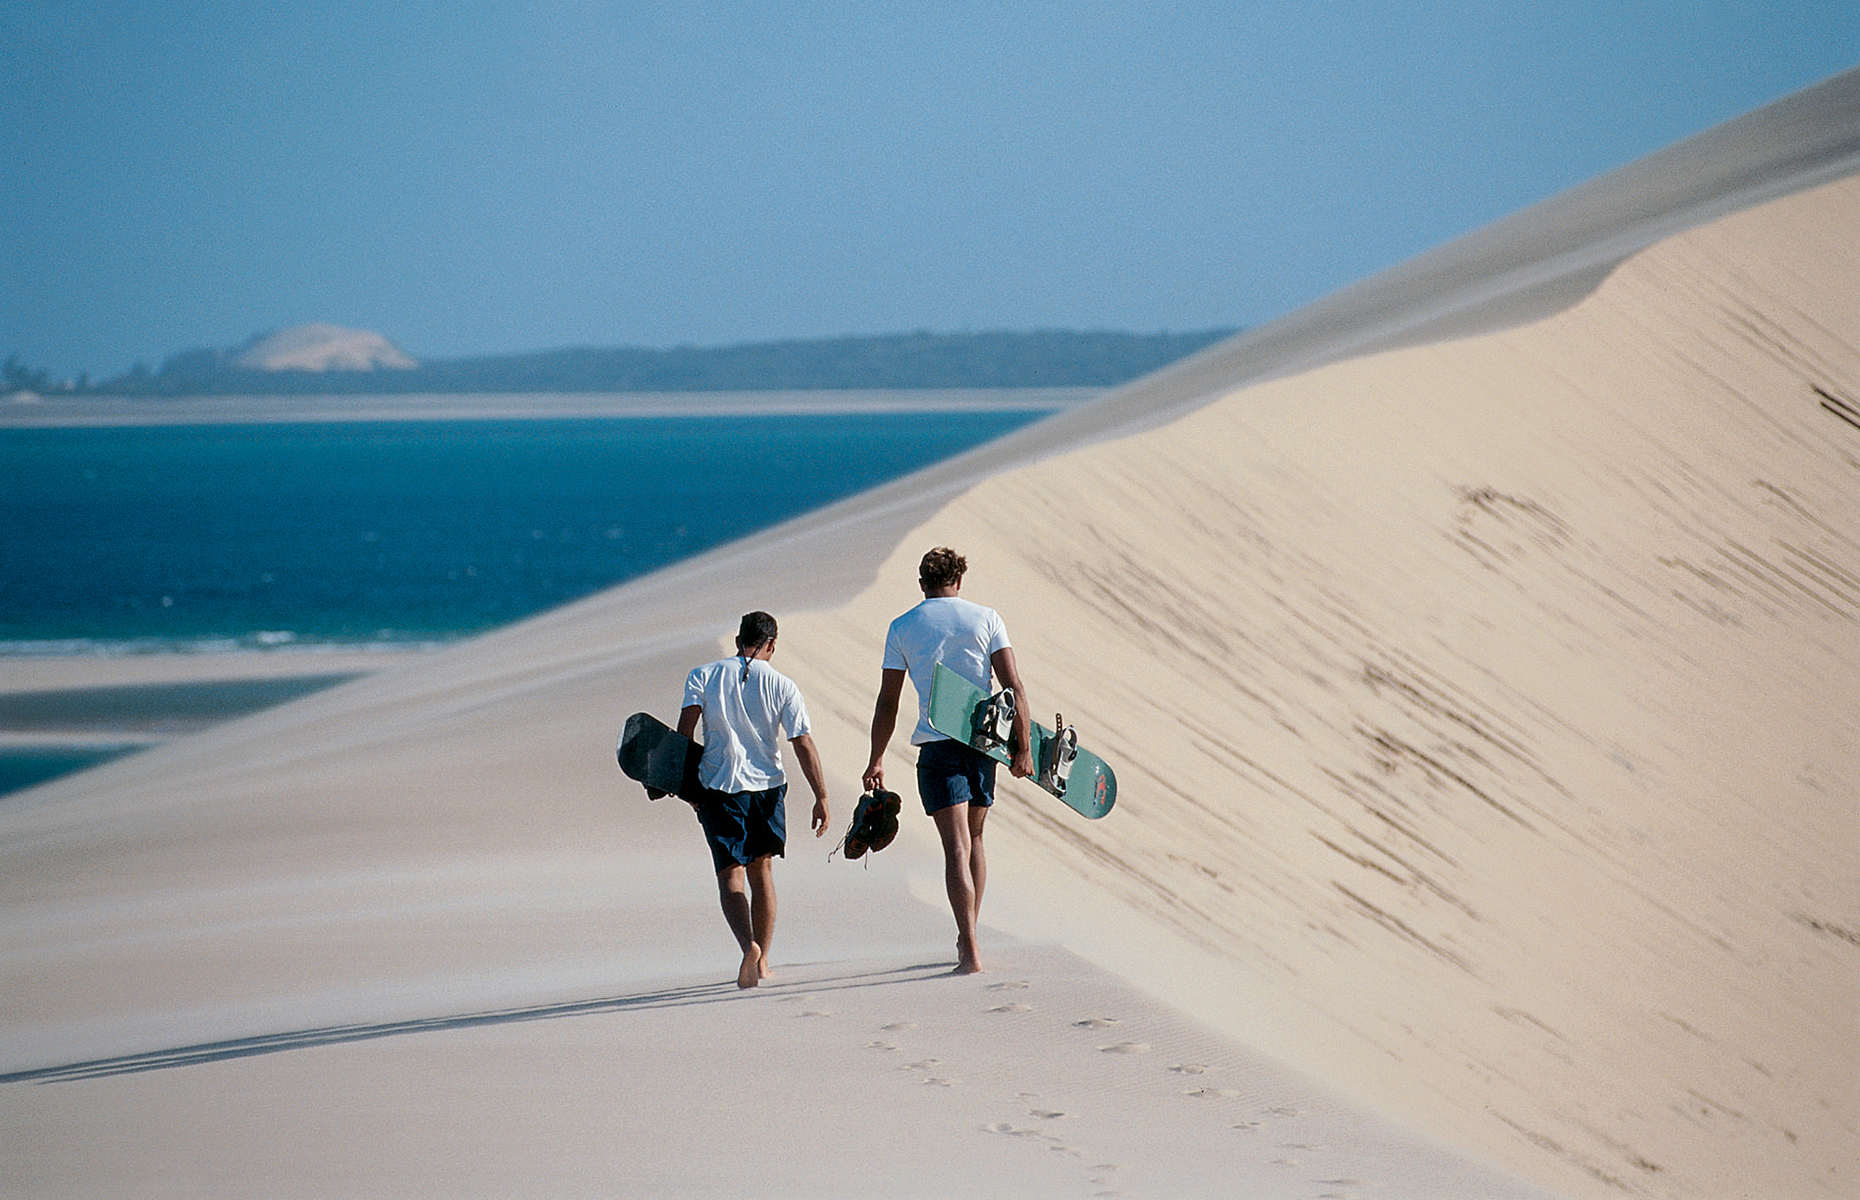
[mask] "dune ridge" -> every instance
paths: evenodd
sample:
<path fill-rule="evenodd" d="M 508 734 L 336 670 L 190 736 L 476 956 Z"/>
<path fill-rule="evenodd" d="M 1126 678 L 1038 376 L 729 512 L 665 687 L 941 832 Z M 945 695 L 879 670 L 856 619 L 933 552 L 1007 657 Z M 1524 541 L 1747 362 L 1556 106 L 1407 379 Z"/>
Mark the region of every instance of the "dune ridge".
<path fill-rule="evenodd" d="M 1487 332 L 1544 318 L 1583 299 L 1625 259 L 1660 240 L 1733 212 L 1846 176 L 1860 167 L 1860 130 L 1850 118 L 1860 100 L 1860 70 L 1855 68 L 1597 177 L 1198 353 L 1118 390 L 1098 405 L 1046 430 L 1048 445 L 1069 446 L 1073 435 L 1096 441 L 1162 424 L 1245 383 L 1265 381 L 1362 354 Z M 1024 434 L 1003 452 L 1023 453 L 1039 445 Z"/>
<path fill-rule="evenodd" d="M 1035 1196 L 1121 1182 L 1142 1194 L 1231 1194 L 1234 1177 L 1294 1194 L 1530 1195 L 1730 1196 L 1847 1195 L 1855 1144 L 1856 846 L 1845 781 L 1855 776 L 1860 535 L 1849 499 L 1859 458 L 1855 221 L 1854 71 L 1640 166 L 942 467 L 488 637 L 10 798 L 0 818 L 0 1065 L 17 1074 L 342 1028 L 376 1037 L 126 1075 L 0 1085 L 0 1114 L 30 1148 L 35 1194 L 72 1194 L 156 1168 L 214 1191 L 257 1178 L 281 1196 L 344 1180 L 355 1190 L 504 1194 L 552 1169 L 561 1193 L 598 1192 L 622 1163 L 651 1173 L 692 1148 L 683 1126 L 597 1068 L 622 1046 L 626 1068 L 719 1095 L 728 1066 L 664 1048 L 760 1036 L 771 1082 L 845 1128 L 876 1104 L 955 1147 L 887 1180 L 781 1159 L 776 1194 L 934 1194 L 1008 1171 Z M 721 924 L 680 813 L 618 794 L 611 737 L 626 710 L 674 705 L 678 680 L 753 606 L 784 617 L 781 660 L 806 689 L 843 817 L 863 748 L 884 622 L 911 602 L 915 557 L 939 540 L 971 555 L 970 593 L 1006 614 L 1038 712 L 1059 706 L 1121 770 L 1118 812 L 1090 826 L 1017 786 L 994 818 L 990 943 L 1029 999 L 930 988 L 915 970 L 949 953 L 931 836 L 912 823 L 869 874 L 790 844 L 782 954 L 799 983 L 735 1009 L 701 990 Z M 1337 1118 L 1276 1143 L 1247 1143 L 1303 1085 L 1237 1061 L 1244 1044 L 1421 1132 L 1397 1139 L 1332 1097 L 1301 1101 Z M 846 1037 L 893 1043 L 919 1004 L 975 1013 L 909 1029 L 919 1064 L 983 1043 L 1007 1059 L 959 1078 L 849 1061 Z M 678 1008 L 684 1025 L 464 1019 L 589 1001 L 615 1012 Z M 1226 1037 L 1148 1040 L 1124 980 Z M 1064 1087 L 1122 1098 L 1098 1114 L 1028 1118 L 1032 1095 Z M 1069 1162 L 1088 1145 L 1173 1128 L 1166 1150 Z M 770 1010 L 836 1029 L 805 1058 Z M 1005 933 L 1057 943 L 1109 973 L 1029 950 Z M 1114 1017 L 1076 1077 L 1054 1066 Z M 988 1021 L 1025 1019 L 1020 1042 L 981 1039 Z M 1140 1044 L 1181 1056 L 1128 1077 Z M 733 1180 L 699 1172 L 688 1194 L 732 1194 Z M 210 1104 L 227 1125 L 204 1130 L 177 1100 Z M 1170 1065 L 1235 1077 L 1174 1086 Z"/>

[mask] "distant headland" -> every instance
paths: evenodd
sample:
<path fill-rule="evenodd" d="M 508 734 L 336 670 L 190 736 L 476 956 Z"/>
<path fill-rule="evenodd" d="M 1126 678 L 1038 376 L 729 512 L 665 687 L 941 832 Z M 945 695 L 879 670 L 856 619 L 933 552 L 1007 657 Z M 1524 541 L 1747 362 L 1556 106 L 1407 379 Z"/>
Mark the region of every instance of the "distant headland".
<path fill-rule="evenodd" d="M 1051 330 L 944 333 L 919 332 L 673 348 L 591 347 L 420 361 L 379 333 L 317 323 L 264 333 L 228 349 L 193 349 L 174 354 L 153 370 L 143 363 L 109 380 L 55 381 L 12 356 L 0 368 L 0 393 L 83 394 L 150 397 L 250 395 L 895 389 L 1042 388 L 1107 387 L 1139 377 L 1237 332 L 1227 328 L 1178 333 Z"/>

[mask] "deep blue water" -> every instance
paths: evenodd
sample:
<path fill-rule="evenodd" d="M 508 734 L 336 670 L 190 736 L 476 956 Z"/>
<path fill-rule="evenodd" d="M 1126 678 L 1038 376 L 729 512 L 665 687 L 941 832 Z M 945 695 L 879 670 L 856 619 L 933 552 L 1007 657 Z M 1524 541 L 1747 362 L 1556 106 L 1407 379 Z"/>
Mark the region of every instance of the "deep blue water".
<path fill-rule="evenodd" d="M 0 654 L 421 643 L 455 639 L 524 617 L 668 564 L 960 452 L 1044 415 L 1024 412 L 33 429 L 0 432 Z"/>

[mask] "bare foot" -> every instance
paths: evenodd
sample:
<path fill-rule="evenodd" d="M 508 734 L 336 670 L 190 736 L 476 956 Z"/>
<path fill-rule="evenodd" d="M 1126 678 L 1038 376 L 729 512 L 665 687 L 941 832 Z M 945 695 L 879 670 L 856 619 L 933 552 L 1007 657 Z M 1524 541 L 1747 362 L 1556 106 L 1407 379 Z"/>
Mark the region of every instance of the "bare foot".
<path fill-rule="evenodd" d="M 955 975 L 970 975 L 983 972 L 979 959 L 979 955 L 973 946 L 966 943 L 965 939 L 959 937 L 957 944 L 958 956 L 958 963 L 951 973 Z"/>
<path fill-rule="evenodd" d="M 775 977 L 769 965 L 766 954 L 761 954 L 758 959 L 758 980 L 767 982 Z"/>
<path fill-rule="evenodd" d="M 737 979 L 738 989 L 756 988 L 761 978 L 762 950 L 756 943 L 751 942 L 745 950 Z"/>

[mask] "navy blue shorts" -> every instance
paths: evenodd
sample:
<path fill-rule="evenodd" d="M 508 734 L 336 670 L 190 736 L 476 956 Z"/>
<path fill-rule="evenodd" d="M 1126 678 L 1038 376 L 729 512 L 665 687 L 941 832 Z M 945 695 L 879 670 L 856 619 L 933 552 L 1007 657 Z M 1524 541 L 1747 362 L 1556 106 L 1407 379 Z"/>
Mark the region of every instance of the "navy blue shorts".
<path fill-rule="evenodd" d="M 705 790 L 702 800 L 694 807 L 717 871 L 721 873 L 733 865 L 745 865 L 767 855 L 785 855 L 785 795 L 786 783 L 768 790 L 731 793 Z"/>
<path fill-rule="evenodd" d="M 958 741 L 946 739 L 923 744 L 919 749 L 917 776 L 920 795 L 925 812 L 929 814 L 962 803 L 985 808 L 994 804 L 996 760 Z"/>

